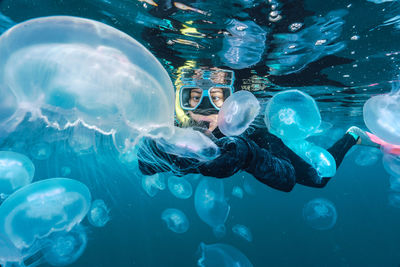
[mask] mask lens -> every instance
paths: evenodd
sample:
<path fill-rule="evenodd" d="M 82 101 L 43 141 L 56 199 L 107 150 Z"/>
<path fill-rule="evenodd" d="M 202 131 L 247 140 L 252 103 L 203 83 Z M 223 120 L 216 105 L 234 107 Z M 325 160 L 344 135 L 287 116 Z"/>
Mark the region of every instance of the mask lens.
<path fill-rule="evenodd" d="M 200 104 L 202 100 L 203 96 L 203 90 L 199 88 L 193 87 L 182 87 L 180 90 L 180 97 L 181 107 L 186 110 L 193 110 L 197 108 Z"/>
<path fill-rule="evenodd" d="M 213 103 L 214 107 L 218 109 L 219 110 L 224 102 L 232 93 L 232 91 L 230 87 L 223 87 L 217 86 L 219 87 L 213 87 L 209 89 L 209 97 L 211 102 Z"/>

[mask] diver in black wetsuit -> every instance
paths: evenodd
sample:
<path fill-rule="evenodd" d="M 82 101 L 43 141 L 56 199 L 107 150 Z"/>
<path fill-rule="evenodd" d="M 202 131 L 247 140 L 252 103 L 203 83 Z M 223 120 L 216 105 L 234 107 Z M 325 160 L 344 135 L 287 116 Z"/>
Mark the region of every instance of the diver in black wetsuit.
<path fill-rule="evenodd" d="M 165 153 L 157 147 L 156 141 L 146 138 L 138 150 L 139 167 L 143 174 L 150 175 L 160 172 L 172 172 L 176 175 L 182 175 L 190 173 L 200 173 L 206 176 L 221 178 L 229 177 L 241 170 L 248 172 L 261 182 L 273 188 L 287 192 L 291 191 L 296 183 L 312 187 L 323 188 L 328 182 L 331 177 L 320 177 L 315 169 L 296 154 L 283 143 L 281 139 L 269 133 L 266 127 L 250 129 L 240 136 L 232 137 L 225 137 L 219 130 L 216 123 L 219 109 L 226 98 L 233 93 L 233 85 L 234 75 L 232 71 L 195 69 L 197 70 L 183 70 L 181 77 L 176 83 L 177 90 L 176 95 L 176 118 L 180 127 L 201 126 L 206 127 L 205 133 L 220 147 L 220 156 L 212 160 L 204 162 Z M 352 126 L 347 133 L 328 150 L 335 159 L 337 168 L 339 167 L 345 155 L 354 144 L 375 145 L 361 129 Z"/>

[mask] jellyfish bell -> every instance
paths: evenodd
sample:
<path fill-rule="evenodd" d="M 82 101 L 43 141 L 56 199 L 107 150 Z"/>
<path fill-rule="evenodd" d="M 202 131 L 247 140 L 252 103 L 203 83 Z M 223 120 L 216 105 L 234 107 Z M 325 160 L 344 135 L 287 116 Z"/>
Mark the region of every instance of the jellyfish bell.
<path fill-rule="evenodd" d="M 206 245 L 208 244 L 201 243 L 199 247 L 200 257 L 197 262 L 198 266 L 203 267 L 228 267 L 232 266 L 241 267 L 251 267 L 253 266 L 249 259 L 240 251 L 234 247 L 230 245 L 221 243 Z"/>
<path fill-rule="evenodd" d="M 229 136 L 236 136 L 242 134 L 250 125 L 258 114 L 260 109 L 260 105 L 258 100 L 251 92 L 245 91 L 238 91 L 227 98 L 224 102 L 218 114 L 218 127 L 224 135 Z"/>
<path fill-rule="evenodd" d="M 374 134 L 388 143 L 396 145 L 400 145 L 400 93 L 394 94 L 384 94 L 375 96 L 366 101 L 363 108 L 363 113 L 364 121 L 369 130 Z"/>
<path fill-rule="evenodd" d="M 4 201 L 0 207 L 0 234 L 7 236 L 14 246 L 18 249 L 29 248 L 36 240 L 47 236 L 53 232 L 64 230 L 68 231 L 81 222 L 89 210 L 91 200 L 91 196 L 88 188 L 83 184 L 75 180 L 64 178 L 51 178 L 53 179 L 42 180 L 26 186 L 16 191 Z"/>
<path fill-rule="evenodd" d="M 173 127 L 174 109 L 174 90 L 168 74 L 155 57 L 144 47 L 131 37 L 114 28 L 93 20 L 66 16 L 56 16 L 33 19 L 16 25 L 0 36 L 0 87 L 10 99 L 15 99 L 17 110 L 9 109 L 0 118 L 0 122 L 22 120 L 21 114 L 28 112 L 32 114 L 32 119 L 41 118 L 50 126 L 63 129 L 80 122 L 86 127 L 108 134 L 113 134 L 117 147 L 121 149 L 135 141 L 141 135 L 151 135 L 155 128 Z"/>
<path fill-rule="evenodd" d="M 176 197 L 182 199 L 187 199 L 191 197 L 192 193 L 192 187 L 190 183 L 185 179 L 181 177 L 170 176 L 168 179 L 168 187 L 171 193 Z"/>
<path fill-rule="evenodd" d="M 333 228 L 336 222 L 337 218 L 337 214 L 335 206 L 332 202 L 326 199 L 322 198 L 317 198 L 312 200 L 305 204 L 303 208 L 303 217 L 307 224 L 313 228 L 319 230 L 327 230 Z"/>
<path fill-rule="evenodd" d="M 167 208 L 169 209 L 164 210 L 161 216 L 162 220 L 166 223 L 167 227 L 172 231 L 176 233 L 184 233 L 188 230 L 189 226 L 189 222 L 186 215 L 181 211 L 177 209 L 171 208 Z"/>

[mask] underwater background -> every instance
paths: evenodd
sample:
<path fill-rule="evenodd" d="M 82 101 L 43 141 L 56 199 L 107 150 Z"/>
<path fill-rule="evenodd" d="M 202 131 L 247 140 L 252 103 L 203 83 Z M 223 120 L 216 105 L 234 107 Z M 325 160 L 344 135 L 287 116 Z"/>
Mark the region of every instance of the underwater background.
<path fill-rule="evenodd" d="M 395 191 L 389 175 L 383 168 L 381 151 L 358 146 L 351 149 L 332 181 L 323 190 L 298 185 L 289 193 L 280 192 L 262 184 L 248 174 L 242 172 L 223 180 L 225 196 L 230 206 L 230 212 L 225 224 L 227 233 L 221 237 L 216 236 L 211 228 L 200 219 L 194 208 L 194 192 L 202 177 L 190 174 L 185 178 L 193 187 L 193 195 L 185 200 L 175 197 L 168 188 L 168 174 L 160 174 L 161 188 L 151 195 L 143 189 L 143 177 L 134 168 L 122 163 L 109 138 L 93 131 L 82 129 L 69 129 L 59 132 L 47 128 L 44 122 L 30 121 L 27 117 L 12 134 L 0 139 L 0 149 L 18 152 L 31 157 L 36 169 L 33 181 L 66 175 L 87 185 L 94 199 L 103 199 L 110 211 L 110 221 L 102 228 L 92 227 L 86 218 L 82 223 L 87 231 L 88 240 L 86 249 L 80 258 L 69 266 L 196 266 L 201 255 L 199 244 L 227 243 L 241 251 L 256 266 L 400 266 L 400 194 Z M 390 92 L 398 82 L 400 51 L 400 1 L 394 1 L 314 1 L 181 1 L 186 7 L 174 5 L 174 1 L 98 0 L 0 0 L 0 31 L 3 32 L 17 23 L 33 18 L 54 15 L 72 15 L 97 20 L 121 30 L 137 40 L 155 55 L 174 80 L 180 67 L 188 65 L 225 67 L 235 70 L 239 88 L 252 91 L 261 99 L 268 99 L 276 92 L 296 88 L 308 93 L 317 101 L 325 127 L 324 132 L 309 139 L 326 149 L 351 126 L 356 125 L 365 129 L 362 108 L 366 100 L 377 94 Z M 338 217 L 332 228 L 319 231 L 308 224 L 303 213 L 304 206 L 317 197 L 333 202 Z M 189 223 L 188 231 L 180 234 L 169 230 L 161 215 L 167 208 L 177 208 L 185 213 Z M 237 223 L 250 229 L 252 237 L 250 242 L 231 230 Z M 243 189 L 243 198 L 231 192 L 236 186 Z M 71 136 L 79 140 L 77 150 L 71 142 Z M 272 13 L 274 4 L 279 6 L 280 14 Z M 303 48 L 293 52 L 289 49 L 294 44 Z M 38 154 L 37 145 L 46 150 Z"/>

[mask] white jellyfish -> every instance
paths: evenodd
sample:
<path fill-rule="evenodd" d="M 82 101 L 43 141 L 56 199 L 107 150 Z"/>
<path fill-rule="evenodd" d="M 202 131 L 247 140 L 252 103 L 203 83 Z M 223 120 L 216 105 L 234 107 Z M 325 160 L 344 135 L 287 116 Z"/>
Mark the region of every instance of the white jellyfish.
<path fill-rule="evenodd" d="M 214 178 L 203 178 L 199 183 L 196 189 L 194 198 L 195 204 L 195 209 L 201 220 L 213 228 L 214 232 L 217 236 L 223 235 L 225 231 L 224 225 L 230 210 L 230 205 L 226 202 L 224 194 L 224 186 L 222 181 Z"/>
<path fill-rule="evenodd" d="M 386 171 L 386 172 L 395 177 L 400 177 L 400 155 L 386 154 L 384 154 L 383 159 L 383 165 Z"/>
<path fill-rule="evenodd" d="M 379 149 L 371 147 L 359 146 L 361 147 L 357 147 L 357 154 L 355 159 L 355 163 L 360 166 L 371 166 L 375 164 L 378 160 L 381 155 L 381 151 Z"/>
<path fill-rule="evenodd" d="M 63 178 L 51 178 L 53 179 L 42 180 L 28 185 L 16 191 L 4 201 L 0 207 L 0 234 L 7 236 L 14 246 L 18 249 L 22 249 L 29 248 L 36 240 L 47 236 L 53 232 L 66 230 L 68 231 L 81 222 L 89 210 L 91 200 L 91 196 L 87 187 L 83 184 L 75 180 Z"/>
<path fill-rule="evenodd" d="M 135 143 L 138 137 L 143 135 L 152 136 L 158 128 L 172 128 L 174 113 L 174 90 L 168 74 L 155 57 L 143 46 L 131 37 L 114 28 L 99 22 L 82 18 L 63 16 L 55 16 L 34 19 L 18 24 L 10 29 L 0 37 L 0 94 L 10 101 L 10 105 L 1 106 L 0 124 L 1 132 L 13 130 L 29 111 L 33 118 L 42 118 L 49 126 L 63 129 L 80 122 L 86 127 L 108 134 L 112 134 L 118 148 L 123 149 Z M 1 105 L 5 100 L 1 97 Z"/>
<path fill-rule="evenodd" d="M 176 197 L 182 199 L 186 199 L 191 197 L 192 193 L 192 187 L 190 183 L 182 177 L 169 176 L 168 181 L 168 187 L 171 193 Z"/>
<path fill-rule="evenodd" d="M 400 192 L 400 176 L 390 176 L 389 183 L 390 181 L 390 190 L 396 192 Z"/>
<path fill-rule="evenodd" d="M 144 190 L 150 197 L 154 197 L 158 192 L 158 191 L 166 189 L 165 188 L 165 178 L 163 175 L 156 173 L 156 174 L 149 176 L 143 176 L 142 181 L 142 186 Z"/>
<path fill-rule="evenodd" d="M 245 91 L 238 91 L 226 99 L 223 104 L 218 114 L 218 127 L 224 135 L 229 136 L 236 136 L 242 134 L 249 126 L 253 122 L 255 118 L 258 114 L 260 109 L 260 105 L 258 100 L 251 92 Z"/>
<path fill-rule="evenodd" d="M 208 244 L 200 243 L 200 251 L 201 255 L 197 262 L 198 266 L 203 267 L 233 267 L 231 266 L 240 267 L 252 267 L 253 265 L 245 255 L 240 251 L 233 246 L 221 243 L 206 245 Z"/>
<path fill-rule="evenodd" d="M 90 210 L 88 214 L 88 219 L 91 225 L 92 225 L 96 227 L 104 227 L 110 219 L 109 212 L 110 212 L 104 201 L 101 199 L 97 199 L 92 202 Z"/>
<path fill-rule="evenodd" d="M 14 152 L 8 151 L 0 151 L 0 195 L 5 196 L 9 195 L 18 189 L 24 186 L 29 184 L 32 180 L 35 172 L 35 168 L 32 162 L 29 158 L 22 154 Z"/>
<path fill-rule="evenodd" d="M 161 216 L 162 220 L 166 223 L 167 227 L 172 231 L 176 233 L 184 233 L 188 230 L 189 226 L 189 223 L 187 218 L 185 214 L 181 211 L 177 209 L 170 208 L 165 210 L 164 210 Z"/>
<path fill-rule="evenodd" d="M 319 127 L 321 123 L 321 118 L 319 110 L 315 101 L 312 97 L 298 90 L 287 90 L 276 94 L 269 100 L 265 110 L 265 122 L 270 132 L 282 139 L 289 140 L 301 140 L 306 138 L 315 132 Z"/>
<path fill-rule="evenodd" d="M 46 160 L 51 156 L 52 152 L 51 148 L 49 144 L 45 142 L 41 142 L 33 145 L 30 151 L 31 156 L 35 159 L 38 160 Z"/>
<path fill-rule="evenodd" d="M 252 242 L 253 238 L 252 234 L 249 228 L 245 226 L 240 224 L 237 224 L 232 227 L 232 232 L 236 235 L 245 240 L 249 242 Z"/>
<path fill-rule="evenodd" d="M 310 201 L 304 206 L 303 211 L 303 217 L 307 224 L 313 228 L 319 230 L 326 230 L 330 229 L 335 225 L 337 218 L 337 214 L 336 209 L 333 203 L 327 199 L 321 198 L 317 198 Z"/>
<path fill-rule="evenodd" d="M 374 134 L 385 141 L 392 144 L 400 145 L 400 94 L 386 94 L 375 96 L 369 99 L 364 105 L 363 109 L 363 113 L 364 121 L 369 130 Z"/>

